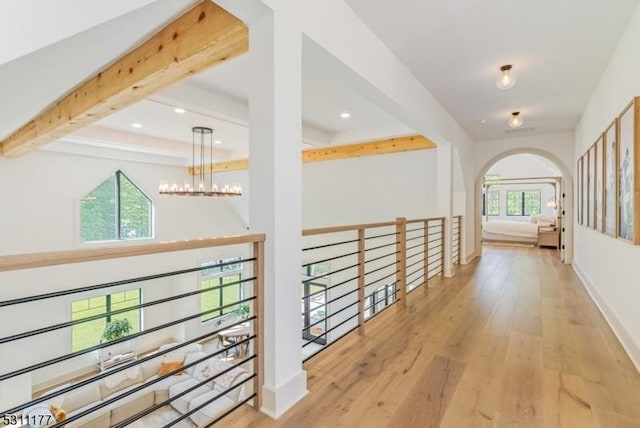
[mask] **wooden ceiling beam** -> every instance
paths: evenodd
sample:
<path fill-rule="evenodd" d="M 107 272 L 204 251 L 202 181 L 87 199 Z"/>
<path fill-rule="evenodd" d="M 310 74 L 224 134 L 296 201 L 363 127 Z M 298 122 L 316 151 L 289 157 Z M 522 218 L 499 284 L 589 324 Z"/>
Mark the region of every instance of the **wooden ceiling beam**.
<path fill-rule="evenodd" d="M 202 70 L 242 54 L 248 51 L 248 29 L 244 23 L 209 0 L 205 0 L 171 22 L 146 41 L 71 91 L 0 143 L 0 155 L 10 157 L 18 157 L 145 98 Z"/>
<path fill-rule="evenodd" d="M 369 142 L 306 150 L 302 151 L 302 162 L 306 163 L 341 159 L 385 154 L 410 151 L 432 149 L 438 146 L 426 137 L 419 135 L 408 136 Z M 214 172 L 224 172 L 248 169 L 249 165 L 249 159 L 242 159 L 205 165 L 204 169 L 205 173 Z M 196 175 L 200 173 L 200 167 L 189 167 L 189 174 Z"/>

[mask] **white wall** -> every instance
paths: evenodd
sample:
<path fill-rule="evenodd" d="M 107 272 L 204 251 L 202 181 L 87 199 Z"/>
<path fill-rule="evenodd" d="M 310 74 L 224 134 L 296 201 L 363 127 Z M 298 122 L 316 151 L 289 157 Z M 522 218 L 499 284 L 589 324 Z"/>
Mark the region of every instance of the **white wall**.
<path fill-rule="evenodd" d="M 595 231 L 575 224 L 575 258 L 573 265 L 636 365 L 640 369 L 640 313 L 636 304 L 640 299 L 640 288 L 637 281 L 640 276 L 640 246 L 633 246 L 626 243 L 603 235 Z M 576 129 L 575 148 L 572 160 L 575 165 L 576 161 L 598 137 L 634 96 L 640 95 L 640 60 L 637 53 L 640 49 L 640 8 L 632 18 L 621 41 L 588 104 Z"/>
<path fill-rule="evenodd" d="M 436 150 L 427 150 L 304 164 L 303 170 L 303 228 L 344 225 L 394 220 L 398 216 L 411 219 L 435 216 L 436 174 Z"/>
<path fill-rule="evenodd" d="M 154 201 L 155 212 L 155 241 L 161 241 L 245 233 L 244 225 L 230 208 L 228 201 L 223 198 L 190 198 L 160 197 L 157 190 L 161 180 L 174 178 L 179 182 L 188 179 L 185 167 L 173 167 L 112 159 L 80 156 L 42 151 L 38 151 L 17 159 L 0 158 L 0 191 L 2 207 L 0 211 L 0 254 L 7 254 L 75 248 L 85 248 L 103 244 L 81 244 L 79 237 L 79 200 L 119 168 Z"/>
<path fill-rule="evenodd" d="M 539 151 L 543 151 L 555 156 L 559 160 L 573 173 L 574 167 L 574 132 L 564 132 L 562 133 L 548 134 L 532 136 L 482 141 L 476 142 L 475 153 L 475 166 L 476 176 L 481 173 L 482 168 L 489 165 L 490 161 L 500 154 L 515 150 L 520 150 L 533 149 Z"/>

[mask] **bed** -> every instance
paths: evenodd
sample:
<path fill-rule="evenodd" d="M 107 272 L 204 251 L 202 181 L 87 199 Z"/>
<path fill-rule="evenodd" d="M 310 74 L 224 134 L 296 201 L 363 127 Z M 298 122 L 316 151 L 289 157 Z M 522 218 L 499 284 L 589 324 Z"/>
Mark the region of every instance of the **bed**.
<path fill-rule="evenodd" d="M 482 241 L 490 243 L 514 243 L 532 245 L 538 245 L 538 235 L 540 227 L 544 228 L 556 224 L 553 218 L 542 219 L 532 218 L 532 221 L 508 221 L 496 220 L 483 223 L 482 228 Z"/>

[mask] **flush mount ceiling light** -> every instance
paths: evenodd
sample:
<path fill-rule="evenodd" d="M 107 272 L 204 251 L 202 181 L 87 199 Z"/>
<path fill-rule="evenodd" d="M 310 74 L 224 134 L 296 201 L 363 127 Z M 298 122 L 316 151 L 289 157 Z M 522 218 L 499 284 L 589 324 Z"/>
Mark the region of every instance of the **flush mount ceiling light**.
<path fill-rule="evenodd" d="M 500 72 L 496 78 L 496 85 L 499 89 L 504 90 L 512 88 L 516 82 L 517 77 L 512 65 L 507 64 L 502 66 L 499 68 Z"/>
<path fill-rule="evenodd" d="M 347 112 L 344 112 L 340 114 L 340 117 L 343 119 L 349 119 L 351 116 L 351 114 Z"/>
<path fill-rule="evenodd" d="M 518 128 L 522 126 L 523 122 L 521 115 L 520 117 L 520 112 L 512 112 L 508 123 L 510 128 Z"/>

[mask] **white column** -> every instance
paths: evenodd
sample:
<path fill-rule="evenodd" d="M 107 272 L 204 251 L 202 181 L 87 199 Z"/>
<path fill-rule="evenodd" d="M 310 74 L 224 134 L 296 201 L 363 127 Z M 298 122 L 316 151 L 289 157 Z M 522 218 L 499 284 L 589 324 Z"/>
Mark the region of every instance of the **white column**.
<path fill-rule="evenodd" d="M 453 205 L 453 178 L 454 164 L 453 147 L 449 144 L 439 142 L 437 150 L 437 207 L 439 215 L 445 217 L 445 246 L 446 250 L 444 256 L 444 275 L 448 277 L 452 276 L 451 251 L 452 237 Z"/>
<path fill-rule="evenodd" d="M 249 107 L 250 131 L 250 176 L 249 208 L 251 233 L 266 233 L 265 254 L 265 366 L 262 411 L 272 417 L 277 418 L 306 394 L 306 373 L 302 370 L 301 303 L 301 229 L 302 225 L 301 104 L 302 36 L 295 19 L 289 19 L 281 12 L 266 15 L 250 24 L 250 51 L 253 74 Z"/>

